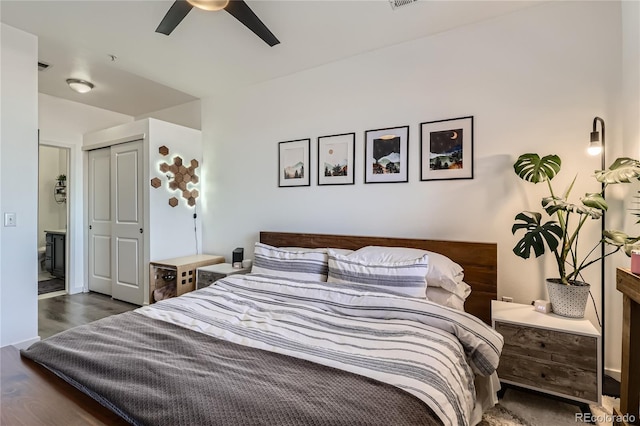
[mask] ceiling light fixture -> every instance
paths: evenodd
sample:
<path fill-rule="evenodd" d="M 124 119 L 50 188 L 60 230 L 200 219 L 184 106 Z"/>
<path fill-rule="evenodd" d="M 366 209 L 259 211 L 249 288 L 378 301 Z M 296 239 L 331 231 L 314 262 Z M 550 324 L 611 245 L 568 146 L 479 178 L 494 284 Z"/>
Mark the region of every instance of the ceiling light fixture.
<path fill-rule="evenodd" d="M 223 9 L 229 4 L 229 0 L 186 0 L 193 6 L 201 9 L 211 11 L 215 11 Z"/>
<path fill-rule="evenodd" d="M 71 78 L 66 80 L 67 83 L 71 89 L 79 93 L 86 93 L 90 91 L 94 88 L 94 84 L 88 81 L 80 79 Z"/>

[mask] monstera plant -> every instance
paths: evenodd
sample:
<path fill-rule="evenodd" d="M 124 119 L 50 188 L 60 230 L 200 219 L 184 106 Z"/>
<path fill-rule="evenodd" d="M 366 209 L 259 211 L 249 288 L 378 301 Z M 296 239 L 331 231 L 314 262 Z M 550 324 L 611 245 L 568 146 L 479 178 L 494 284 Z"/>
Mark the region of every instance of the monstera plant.
<path fill-rule="evenodd" d="M 579 250 L 579 236 L 587 222 L 601 219 L 608 206 L 601 192 L 584 194 L 577 203 L 570 202 L 569 198 L 577 177 L 576 175 L 566 191 L 560 194 L 553 190 L 551 182 L 561 170 L 561 159 L 556 155 L 548 155 L 541 158 L 538 154 L 527 153 L 520 156 L 514 165 L 514 171 L 521 179 L 535 184 L 546 183 L 550 194 L 540 201 L 545 214 L 538 212 L 525 211 L 518 214 L 512 227 L 512 233 L 525 232 L 512 251 L 518 256 L 525 259 L 530 258 L 532 251 L 537 258 L 549 251 L 554 255 L 558 270 L 558 277 L 547 279 L 549 293 L 554 311 L 562 315 L 576 317 L 583 316 L 590 285 L 581 281 L 581 271 L 598 261 L 623 249 L 630 250 L 640 239 L 631 237 L 620 231 L 606 230 L 591 250 L 583 254 Z M 640 162 L 629 158 L 619 158 L 606 170 L 596 171 L 595 179 L 605 185 L 630 182 L 640 177 Z M 571 291 L 574 298 L 579 293 L 577 304 L 582 306 L 581 310 L 571 306 L 566 313 L 558 312 L 556 306 L 560 309 L 560 303 L 554 303 L 553 299 L 558 287 L 556 283 L 577 288 Z M 603 255 L 596 250 L 603 241 L 611 249 Z M 567 305 L 563 300 L 562 305 Z"/>

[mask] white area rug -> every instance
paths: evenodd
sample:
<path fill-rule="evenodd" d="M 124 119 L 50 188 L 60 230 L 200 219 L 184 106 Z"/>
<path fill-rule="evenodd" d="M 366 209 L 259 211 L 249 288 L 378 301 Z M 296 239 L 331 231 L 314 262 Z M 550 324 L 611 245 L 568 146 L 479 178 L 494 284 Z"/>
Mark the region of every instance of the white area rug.
<path fill-rule="evenodd" d="M 576 418 L 576 413 L 580 413 L 579 406 L 564 403 L 554 399 L 531 393 L 510 388 L 506 392 L 504 398 L 494 407 L 486 412 L 479 426 L 574 426 L 588 423 Z M 601 406 L 590 406 L 592 413 L 599 426 L 611 426 L 612 407 L 620 401 L 604 395 Z"/>

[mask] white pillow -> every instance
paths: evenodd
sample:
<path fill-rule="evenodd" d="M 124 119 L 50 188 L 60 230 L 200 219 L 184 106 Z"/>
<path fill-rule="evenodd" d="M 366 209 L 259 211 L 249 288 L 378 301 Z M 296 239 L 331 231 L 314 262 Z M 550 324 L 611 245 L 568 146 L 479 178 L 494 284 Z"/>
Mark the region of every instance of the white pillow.
<path fill-rule="evenodd" d="M 458 296 L 464 300 L 470 292 L 470 288 L 467 284 L 463 282 L 464 274 L 461 266 L 442 254 L 413 248 L 395 247 L 367 246 L 354 252 L 351 256 L 358 259 L 375 263 L 390 262 L 401 262 L 420 258 L 425 255 L 428 255 L 429 261 L 429 270 L 426 276 L 427 287 L 440 287 Z"/>
<path fill-rule="evenodd" d="M 464 312 L 464 304 L 465 300 L 461 298 L 457 295 L 446 290 L 440 287 L 434 287 L 428 286 L 426 292 L 426 297 L 428 300 L 441 305 L 456 309 Z"/>
<path fill-rule="evenodd" d="M 427 282 L 425 278 L 429 267 L 427 254 L 420 258 L 403 261 L 385 262 L 373 262 L 354 257 L 355 252 L 349 255 L 342 255 L 329 248 L 328 255 L 329 272 L 327 282 L 335 283 L 364 285 L 371 287 L 372 291 L 389 292 L 410 297 L 425 298 Z"/>
<path fill-rule="evenodd" d="M 254 257 L 252 273 L 281 277 L 291 279 L 307 281 L 327 281 L 328 261 L 327 249 L 316 250 L 312 249 L 306 250 L 302 249 L 293 251 L 264 244 L 257 242 L 254 249 Z"/>

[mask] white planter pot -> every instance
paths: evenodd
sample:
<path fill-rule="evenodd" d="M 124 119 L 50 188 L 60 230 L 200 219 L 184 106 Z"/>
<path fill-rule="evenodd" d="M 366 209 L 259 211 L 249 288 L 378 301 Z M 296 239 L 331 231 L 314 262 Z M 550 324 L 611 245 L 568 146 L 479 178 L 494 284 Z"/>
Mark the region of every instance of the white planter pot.
<path fill-rule="evenodd" d="M 559 279 L 547 279 L 547 287 L 552 308 L 554 313 L 562 316 L 574 318 L 583 318 L 590 289 L 590 285 L 579 281 L 572 281 L 570 285 L 562 284 Z"/>

